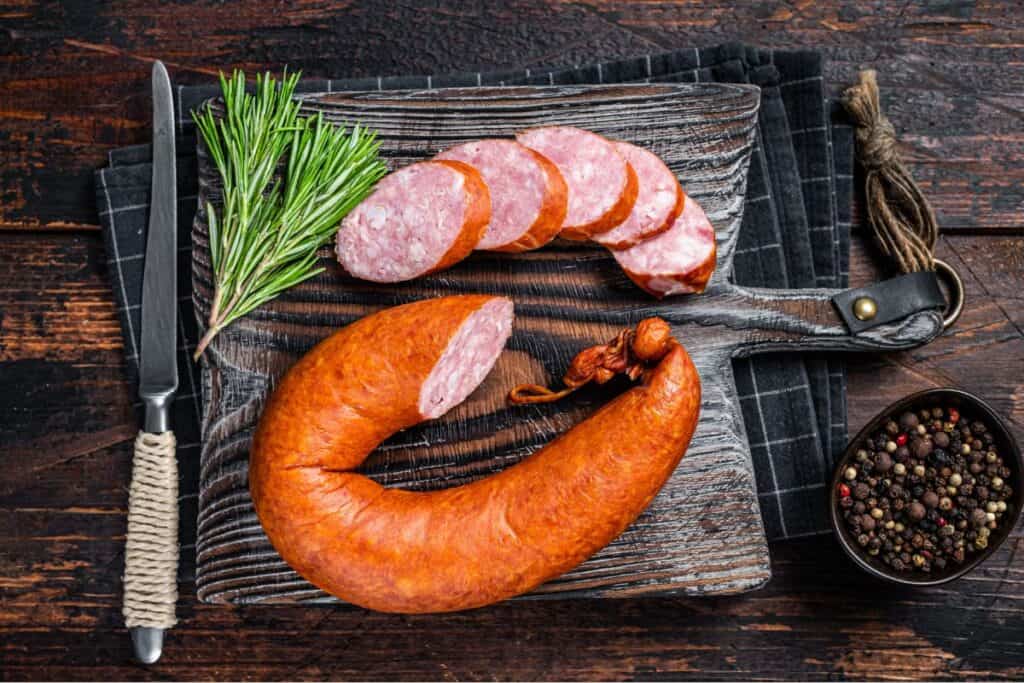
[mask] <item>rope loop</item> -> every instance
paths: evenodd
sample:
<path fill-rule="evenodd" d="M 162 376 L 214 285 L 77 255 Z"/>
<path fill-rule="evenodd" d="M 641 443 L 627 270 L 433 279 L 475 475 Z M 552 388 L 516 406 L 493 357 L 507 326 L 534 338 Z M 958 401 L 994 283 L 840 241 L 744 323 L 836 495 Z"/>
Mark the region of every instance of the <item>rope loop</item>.
<path fill-rule="evenodd" d="M 934 269 L 934 250 L 938 235 L 938 226 L 933 209 L 899 156 L 897 139 L 894 127 L 882 112 L 876 72 L 871 69 L 859 73 L 859 83 L 848 88 L 843 95 L 843 104 L 855 122 L 858 147 L 858 159 L 866 172 L 865 183 L 867 214 L 876 242 L 883 253 L 893 259 L 903 273 Z"/>

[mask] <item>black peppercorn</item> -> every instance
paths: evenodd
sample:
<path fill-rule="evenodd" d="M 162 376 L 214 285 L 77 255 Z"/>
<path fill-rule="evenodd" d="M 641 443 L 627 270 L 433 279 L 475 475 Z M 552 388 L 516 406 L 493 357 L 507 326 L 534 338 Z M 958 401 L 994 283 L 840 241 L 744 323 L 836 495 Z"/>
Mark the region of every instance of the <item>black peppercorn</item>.
<path fill-rule="evenodd" d="M 909 431 L 915 429 L 919 423 L 918 416 L 911 412 L 906 412 L 901 415 L 899 419 L 899 425 L 903 431 Z"/>
<path fill-rule="evenodd" d="M 926 514 L 926 509 L 921 503 L 915 500 L 910 505 L 908 512 L 910 519 L 914 521 L 919 521 L 923 520 Z"/>
<path fill-rule="evenodd" d="M 947 448 L 950 444 L 950 440 L 948 435 L 944 432 L 940 431 L 935 434 L 933 438 L 934 445 L 939 448 Z"/>

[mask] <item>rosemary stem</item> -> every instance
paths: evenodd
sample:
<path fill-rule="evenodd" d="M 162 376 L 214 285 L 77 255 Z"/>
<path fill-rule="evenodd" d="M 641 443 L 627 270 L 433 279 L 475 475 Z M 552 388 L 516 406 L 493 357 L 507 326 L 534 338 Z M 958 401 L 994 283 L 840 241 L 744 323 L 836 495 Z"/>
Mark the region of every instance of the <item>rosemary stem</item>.
<path fill-rule="evenodd" d="M 255 91 L 247 92 L 245 75 L 237 70 L 230 78 L 221 75 L 224 115 L 216 118 L 209 107 L 193 115 L 210 157 L 215 163 L 223 185 L 221 207 L 208 205 L 214 292 L 208 327 L 196 351 L 197 358 L 224 327 L 288 288 L 306 280 L 322 270 L 317 264 L 316 250 L 331 238 L 342 218 L 369 193 L 387 168 L 379 158 L 375 134 L 358 125 L 348 130 L 336 127 L 318 114 L 310 118 L 299 118 L 299 103 L 292 98 L 299 75 L 286 73 L 279 84 L 269 73 L 257 77 Z M 278 170 L 286 167 L 283 180 Z"/>

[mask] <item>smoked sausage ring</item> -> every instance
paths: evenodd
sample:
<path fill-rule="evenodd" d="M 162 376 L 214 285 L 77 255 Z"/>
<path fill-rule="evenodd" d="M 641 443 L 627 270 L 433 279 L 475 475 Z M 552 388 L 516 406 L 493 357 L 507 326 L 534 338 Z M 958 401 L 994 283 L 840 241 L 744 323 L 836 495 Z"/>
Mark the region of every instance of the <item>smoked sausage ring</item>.
<path fill-rule="evenodd" d="M 644 383 L 627 390 L 581 423 L 519 463 L 486 478 L 449 489 L 427 492 L 386 489 L 354 470 L 378 444 L 397 431 L 437 416 L 463 400 L 487 374 L 511 333 L 512 302 L 492 296 L 451 296 L 389 308 L 349 325 L 314 348 L 287 373 L 271 397 L 256 432 L 250 460 L 250 488 L 258 516 L 274 548 L 304 579 L 342 599 L 373 610 L 408 613 L 444 612 L 478 607 L 524 593 L 576 566 L 618 536 L 650 503 L 682 458 L 696 425 L 700 403 L 700 382 L 693 363 L 681 345 L 668 337 L 663 357 L 644 374 Z"/>

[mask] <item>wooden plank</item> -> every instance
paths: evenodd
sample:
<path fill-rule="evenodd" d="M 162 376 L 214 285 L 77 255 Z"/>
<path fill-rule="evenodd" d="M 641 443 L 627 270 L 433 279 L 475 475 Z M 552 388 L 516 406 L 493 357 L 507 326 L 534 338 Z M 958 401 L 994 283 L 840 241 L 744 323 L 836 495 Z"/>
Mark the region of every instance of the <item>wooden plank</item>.
<path fill-rule="evenodd" d="M 256 518 L 248 494 L 246 459 L 251 433 L 269 389 L 298 355 L 342 324 L 389 304 L 464 291 L 501 293 L 514 298 L 518 318 L 508 352 L 471 400 L 448 416 L 397 435 L 363 465 L 363 471 L 385 485 L 422 489 L 450 487 L 489 474 L 521 459 L 579 421 L 609 396 L 607 391 L 586 392 L 568 405 L 510 408 L 505 400 L 509 387 L 525 381 L 551 383 L 580 348 L 611 337 L 643 308 L 653 312 L 652 300 L 626 282 L 607 254 L 595 248 L 570 246 L 514 256 L 481 254 L 441 274 L 393 286 L 374 286 L 345 277 L 333 262 L 324 276 L 295 289 L 216 340 L 204 363 L 204 381 L 214 399 L 205 401 L 198 551 L 198 582 L 201 599 L 246 602 L 326 599 L 277 559 Z M 304 97 L 305 111 L 320 111 L 334 123 L 360 118 L 380 131 L 381 152 L 393 169 L 462 141 L 511 134 L 526 127 L 552 124 L 577 125 L 650 147 L 688 182 L 688 189 L 719 228 L 722 280 L 730 268 L 758 103 L 756 89 L 734 85 L 636 86 L 476 89 Z M 621 597 L 671 589 L 702 593 L 734 592 L 758 586 L 768 579 L 768 560 L 749 455 L 745 447 L 734 387 L 714 381 L 729 376 L 727 351 L 689 348 L 704 379 L 704 415 L 719 417 L 703 421 L 682 466 L 649 509 L 623 536 L 578 568 L 538 589 L 539 593 Z M 193 289 L 198 311 L 207 312 L 211 290 L 204 218 L 199 216 L 193 234 Z M 200 160 L 200 205 L 217 194 L 215 170 Z M 723 324 L 719 339 L 730 336 Z"/>
<path fill-rule="evenodd" d="M 884 108 L 897 129 L 912 170 L 936 208 L 940 223 L 948 233 L 963 229 L 1013 229 L 1024 224 L 1024 172 L 1015 161 L 1024 146 L 1024 129 L 1021 125 L 1024 66 L 1022 44 L 1024 17 L 1011 4 L 996 2 L 933 3 L 928 1 L 853 3 L 838 0 L 738 7 L 723 3 L 631 2 L 627 0 L 592 0 L 588 4 L 608 20 L 670 49 L 691 41 L 698 26 L 706 42 L 711 30 L 717 40 L 751 41 L 759 45 L 783 48 L 811 48 L 822 52 L 826 60 L 826 83 L 836 95 L 844 85 L 853 83 L 860 68 L 878 69 Z"/>
<path fill-rule="evenodd" d="M 828 80 L 834 85 L 850 82 L 859 66 L 879 68 L 885 103 L 904 138 L 906 150 L 948 230 L 1009 230 L 1024 224 L 1024 172 L 1017 163 L 1024 141 L 1019 115 L 1024 71 L 1021 49 L 1022 19 L 1009 2 L 964 2 L 848 3 L 837 0 L 776 6 L 720 2 L 683 3 L 594 0 L 585 3 L 525 0 L 500 5 L 476 0 L 438 11 L 420 11 L 415 1 L 352 0 L 341 6 L 303 0 L 288 12 L 266 11 L 257 4 L 198 4 L 184 0 L 157 4 L 118 0 L 85 15 L 71 7 L 46 2 L 6 16 L 12 49 L 0 56 L 0 95 L 4 103 L 0 131 L 0 230 L 94 229 L 98 219 L 93 201 L 92 170 L 103 164 L 109 148 L 148 141 L 148 60 L 157 57 L 167 60 L 176 84 L 207 82 L 218 68 L 278 69 L 287 63 L 315 76 L 335 77 L 523 67 L 587 62 L 728 40 L 744 40 L 771 47 L 812 46 L 826 51 Z"/>
<path fill-rule="evenodd" d="M 772 547 L 773 579 L 765 589 L 740 597 L 708 599 L 663 598 L 605 601 L 519 601 L 459 615 L 404 617 L 373 614 L 345 607 L 228 607 L 196 604 L 194 583 L 181 585 L 180 624 L 170 634 L 164 660 L 152 671 L 130 664 L 130 647 L 119 616 L 122 539 L 131 453 L 131 440 L 102 434 L 131 412 L 132 393 L 118 377 L 120 335 L 111 325 L 95 325 L 96 312 L 51 294 L 56 286 L 113 311 L 100 236 L 0 234 L 0 277 L 6 298 L 28 303 L 42 321 L 34 333 L 8 327 L 8 308 L 0 317 L 1 379 L 23 390 L 36 386 L 30 403 L 59 408 L 25 413 L 25 401 L 0 401 L 0 516 L 0 673 L 4 679 L 113 680 L 155 677 L 178 679 L 438 679 L 449 678 L 549 679 L 894 678 L 1020 679 L 1024 654 L 1018 626 L 1024 615 L 1024 575 L 1017 562 L 1024 545 L 1022 531 L 979 571 L 946 588 L 906 591 L 876 583 L 848 563 L 830 537 L 778 544 Z M 944 237 L 939 255 L 969 264 L 967 306 L 961 324 L 921 351 L 945 344 L 949 335 L 969 335 L 961 353 L 932 354 L 921 366 L 930 375 L 945 376 L 997 405 L 1002 415 L 1012 415 L 1014 433 L 1024 440 L 1024 398 L 1012 386 L 1024 349 L 1024 336 L 1006 340 L 1010 320 L 1024 319 L 1017 283 L 1024 281 L 1021 238 Z M 886 402 L 931 383 L 888 362 L 900 354 L 851 356 L 850 423 L 855 430 Z M 11 470 L 51 453 L 70 456 L 12 482 Z M 853 259 L 855 282 L 875 278 L 868 249 L 857 247 Z M 93 406 L 109 406 L 100 417 Z M 73 454 L 72 440 L 84 449 Z M 134 423 L 121 420 L 131 434 Z"/>
<path fill-rule="evenodd" d="M 290 3 L 287 13 L 255 3 L 208 4 L 182 0 L 155 4 L 131 0 L 89 7 L 46 2 L 4 19 L 4 30 L 12 46 L 0 55 L 0 117 L 0 228 L 18 230 L 81 228 L 98 224 L 93 198 L 92 170 L 102 165 L 110 148 L 150 141 L 149 72 L 152 59 L 164 59 L 176 84 L 213 82 L 219 68 L 279 69 L 287 65 L 313 77 L 353 77 L 583 62 L 593 53 L 608 58 L 638 54 L 654 48 L 651 42 L 615 28 L 582 7 L 557 7 L 543 0 L 520 0 L 509 8 L 480 0 L 440 11 L 425 11 L 413 0 L 329 3 L 306 0 Z"/>

